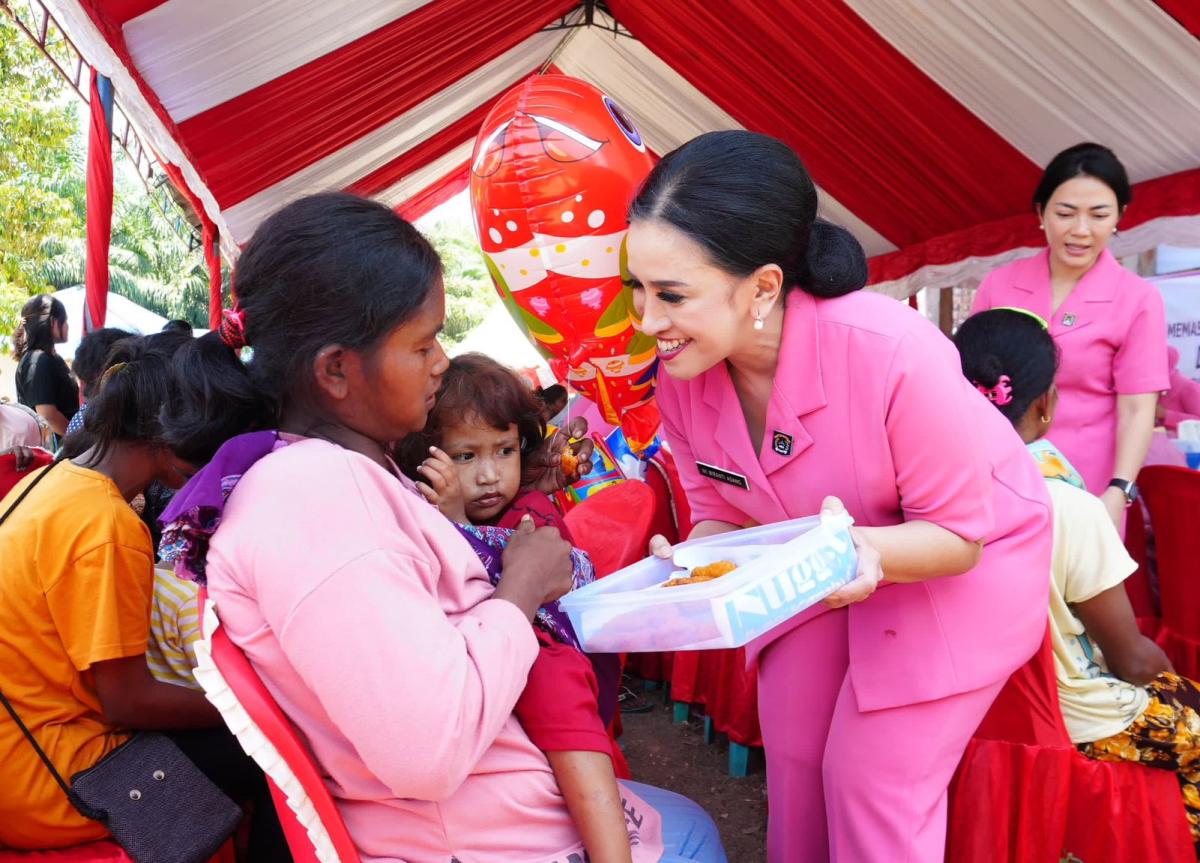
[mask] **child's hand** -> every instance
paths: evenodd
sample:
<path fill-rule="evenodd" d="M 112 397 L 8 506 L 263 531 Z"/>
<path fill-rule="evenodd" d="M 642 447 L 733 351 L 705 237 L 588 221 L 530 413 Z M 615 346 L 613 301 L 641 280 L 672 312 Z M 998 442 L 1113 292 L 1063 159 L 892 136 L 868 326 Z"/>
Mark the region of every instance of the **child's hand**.
<path fill-rule="evenodd" d="M 522 487 L 539 491 L 546 494 L 552 494 L 566 487 L 591 471 L 595 444 L 586 438 L 588 427 L 585 419 L 577 417 L 572 420 L 565 435 L 562 430 L 557 430 L 543 442 L 542 446 L 525 460 Z M 578 439 L 571 444 L 571 439 Z"/>
<path fill-rule="evenodd" d="M 416 469 L 428 482 L 416 482 L 417 487 L 429 502 L 437 507 L 448 518 L 459 523 L 467 523 L 465 504 L 457 469 L 448 455 L 437 447 L 430 447 L 431 455 Z"/>

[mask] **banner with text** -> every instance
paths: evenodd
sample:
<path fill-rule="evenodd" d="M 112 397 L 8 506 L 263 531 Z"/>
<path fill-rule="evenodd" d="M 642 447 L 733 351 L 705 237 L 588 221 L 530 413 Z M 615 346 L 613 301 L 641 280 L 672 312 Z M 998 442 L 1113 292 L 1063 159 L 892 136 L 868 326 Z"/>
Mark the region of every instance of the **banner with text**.
<path fill-rule="evenodd" d="M 1183 273 L 1154 277 L 1150 279 L 1160 290 L 1165 303 L 1167 335 L 1168 343 L 1179 349 L 1180 357 L 1178 367 L 1180 372 L 1193 379 L 1200 380 L 1200 270 Z"/>

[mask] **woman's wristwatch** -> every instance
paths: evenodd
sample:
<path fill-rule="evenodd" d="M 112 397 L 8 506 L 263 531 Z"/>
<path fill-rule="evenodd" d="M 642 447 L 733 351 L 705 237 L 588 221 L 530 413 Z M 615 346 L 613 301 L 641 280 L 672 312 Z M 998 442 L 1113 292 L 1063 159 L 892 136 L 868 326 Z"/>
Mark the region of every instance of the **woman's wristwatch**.
<path fill-rule="evenodd" d="M 1117 488 L 1122 492 L 1125 497 L 1127 507 L 1131 506 L 1138 498 L 1139 494 L 1139 489 L 1135 482 L 1118 478 L 1113 478 L 1109 484 L 1108 488 Z"/>

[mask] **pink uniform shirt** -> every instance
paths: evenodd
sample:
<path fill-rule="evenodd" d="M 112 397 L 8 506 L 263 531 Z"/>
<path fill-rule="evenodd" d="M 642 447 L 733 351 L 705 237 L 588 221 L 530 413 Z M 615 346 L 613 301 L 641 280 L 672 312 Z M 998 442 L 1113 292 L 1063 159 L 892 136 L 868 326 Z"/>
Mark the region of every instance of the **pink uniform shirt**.
<path fill-rule="evenodd" d="M 322 441 L 301 439 L 255 463 L 233 491 L 208 556 L 208 587 L 232 640 L 244 650 L 272 695 L 299 729 L 325 772 L 332 796 L 365 860 L 403 860 L 409 863 L 448 863 L 454 855 L 463 861 L 565 862 L 582 846 L 545 756 L 533 746 L 512 713 L 538 649 L 532 625 L 513 604 L 492 598 L 493 589 L 478 559 L 450 522 L 370 459 Z"/>
<path fill-rule="evenodd" d="M 787 296 L 782 341 L 761 451 L 755 454 L 727 367 L 722 363 L 686 383 L 660 372 L 658 398 L 665 432 L 676 459 L 696 523 L 710 518 L 735 524 L 766 523 L 816 514 L 825 495 L 837 495 L 859 525 L 885 526 L 913 519 L 931 521 L 970 541 L 986 541 L 980 565 L 966 574 L 911 584 L 885 585 L 867 600 L 849 607 L 850 674 L 860 710 L 872 710 L 931 700 L 983 687 L 1004 678 L 1033 654 L 1045 630 L 1051 544 L 1049 503 L 1042 478 L 1010 424 L 963 378 L 954 345 L 920 315 L 890 298 L 864 291 L 822 301 L 795 289 Z M 751 654 L 824 610 L 820 605 L 767 634 L 751 646 Z M 744 478 L 748 489 L 710 477 L 717 471 Z"/>
<path fill-rule="evenodd" d="M 1124 268 L 1106 249 L 1054 314 L 1048 251 L 1009 264 L 988 274 L 977 293 L 971 313 L 1007 306 L 1029 309 L 1050 323 L 1050 331 L 1062 353 L 1056 381 L 1060 397 L 1053 421 L 1053 440 L 1084 478 L 1089 492 L 1102 494 L 1113 477 L 1117 428 L 1116 395 L 1159 392 L 1169 387 L 1166 359 L 1165 311 L 1161 295 L 1151 284 Z"/>

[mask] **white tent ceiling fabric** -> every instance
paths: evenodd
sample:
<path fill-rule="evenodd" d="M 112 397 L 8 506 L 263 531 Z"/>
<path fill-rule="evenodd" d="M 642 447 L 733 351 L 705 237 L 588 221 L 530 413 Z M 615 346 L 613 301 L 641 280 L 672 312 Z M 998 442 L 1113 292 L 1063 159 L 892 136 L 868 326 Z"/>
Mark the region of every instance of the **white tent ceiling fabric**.
<path fill-rule="evenodd" d="M 594 84 L 619 102 L 636 121 L 650 149 L 663 155 L 705 131 L 742 128 L 740 124 L 641 43 L 600 28 L 590 28 L 577 34 L 554 62 L 561 71 Z M 819 195 L 821 216 L 852 230 L 870 256 L 893 251 L 896 247 L 821 189 Z M 612 27 L 611 17 L 597 15 L 604 27 Z"/>
<path fill-rule="evenodd" d="M 226 209 L 226 217 L 237 241 L 244 244 L 260 221 L 290 201 L 309 193 L 345 187 L 385 165 L 397 156 L 429 138 L 496 96 L 542 64 L 563 35 L 555 32 L 538 32 L 413 108 L 334 153 L 309 165 L 279 182 Z"/>
<path fill-rule="evenodd" d="M 1039 165 L 1064 146 L 1080 140 L 1096 139 L 1113 147 L 1129 168 L 1134 182 L 1196 168 L 1200 119 L 1200 43 L 1151 0 L 1058 0 L 1049 4 L 1040 0 L 846 0 L 847 4 L 896 49 L 994 131 Z M 739 127 L 738 122 L 637 40 L 610 32 L 611 19 L 599 12 L 601 27 L 538 32 L 397 118 L 223 211 L 168 129 L 143 96 L 133 78 L 77 0 L 45 0 L 50 10 L 85 57 L 113 81 L 123 108 L 148 143 L 164 159 L 175 164 L 220 231 L 224 253 L 232 260 L 263 217 L 306 192 L 347 187 L 442 131 L 547 61 L 609 92 L 636 119 L 651 149 L 663 154 L 703 131 Z M 255 0 L 169 0 L 124 24 L 125 39 L 139 72 L 177 124 L 340 48 L 426 4 L 427 0 Z M 899 295 L 960 282 L 1024 251 L 1018 250 L 926 268 L 878 288 Z M 469 158 L 470 142 L 463 142 L 399 179 L 375 197 L 395 207 L 459 168 Z M 1157 219 L 1124 233 L 1116 243 L 1128 252 L 1171 240 L 1200 245 L 1196 218 Z M 853 231 L 871 256 L 895 250 L 893 243 L 824 192 L 821 214 Z"/>
<path fill-rule="evenodd" d="M 199 201 L 219 232 L 222 252 L 229 262 L 236 260 L 239 249 L 223 213 L 213 195 L 164 123 L 146 99 L 130 71 L 124 64 L 85 11 L 76 0 L 44 0 L 45 6 L 88 63 L 111 80 L 121 107 L 141 138 L 162 159 L 178 167 L 186 184 Z"/>
<path fill-rule="evenodd" d="M 325 0 L 170 0 L 129 21 L 123 29 L 129 52 L 146 82 L 153 88 L 176 124 L 278 77 L 339 48 L 423 6 L 430 0 L 354 0 L 353 4 L 332 3 Z"/>
<path fill-rule="evenodd" d="M 846 0 L 847 4 L 897 50 L 1002 137 L 1040 166 L 1045 164 L 1068 143 L 1095 139 L 1114 149 L 1135 182 L 1195 167 L 1200 126 L 1200 43 L 1150 0 L 1099 2 L 1092 0 L 1007 0 L 1001 4 L 990 0 Z"/>

